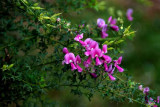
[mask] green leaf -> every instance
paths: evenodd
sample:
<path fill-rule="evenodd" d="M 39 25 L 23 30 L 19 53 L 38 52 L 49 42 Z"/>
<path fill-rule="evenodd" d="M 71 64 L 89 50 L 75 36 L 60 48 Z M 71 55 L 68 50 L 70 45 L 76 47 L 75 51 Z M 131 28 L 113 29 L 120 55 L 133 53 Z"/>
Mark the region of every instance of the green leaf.
<path fill-rule="evenodd" d="M 124 42 L 124 40 L 122 39 L 119 40 L 114 43 L 117 44 Z"/>
<path fill-rule="evenodd" d="M 105 44 L 110 45 L 115 41 L 106 41 L 102 44 L 104 45 Z"/>
<path fill-rule="evenodd" d="M 109 48 L 106 49 L 108 50 L 113 50 L 114 48 L 113 47 L 109 47 Z"/>
<path fill-rule="evenodd" d="M 45 8 L 37 7 L 31 7 L 32 9 L 39 10 L 43 9 Z"/>
<path fill-rule="evenodd" d="M 12 64 L 8 66 L 8 69 L 12 68 L 14 65 L 15 64 Z"/>

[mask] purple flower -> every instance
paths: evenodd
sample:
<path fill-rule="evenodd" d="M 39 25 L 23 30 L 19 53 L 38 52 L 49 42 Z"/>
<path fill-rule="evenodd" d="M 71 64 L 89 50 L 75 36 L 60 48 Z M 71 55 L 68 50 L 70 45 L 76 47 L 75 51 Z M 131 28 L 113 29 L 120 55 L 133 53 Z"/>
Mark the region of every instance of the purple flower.
<path fill-rule="evenodd" d="M 82 72 L 83 69 L 77 64 L 80 64 L 81 63 L 81 59 L 79 55 L 77 55 L 76 58 L 75 62 L 76 64 L 75 63 L 77 70 L 78 68 L 78 72 Z"/>
<path fill-rule="evenodd" d="M 108 23 L 110 24 L 110 28 L 115 31 L 119 31 L 119 28 L 116 24 L 117 20 L 116 19 L 112 19 L 112 17 L 111 15 L 108 19 Z"/>
<path fill-rule="evenodd" d="M 98 48 L 99 48 L 99 46 L 98 42 L 94 41 L 92 41 L 89 46 L 89 49 L 92 50 Z"/>
<path fill-rule="evenodd" d="M 66 64 L 75 63 L 75 55 L 72 53 L 68 53 L 64 56 L 65 62 Z"/>
<path fill-rule="evenodd" d="M 111 25 L 111 29 L 117 32 L 118 30 L 119 32 L 119 27 L 116 25 Z"/>
<path fill-rule="evenodd" d="M 101 32 L 101 38 L 105 38 L 108 37 L 108 33 L 104 32 Z"/>
<path fill-rule="evenodd" d="M 143 90 L 143 86 L 141 85 L 139 85 L 139 90 L 143 91 L 141 90 Z"/>
<path fill-rule="evenodd" d="M 56 21 L 58 22 L 62 19 L 59 18 L 57 18 Z"/>
<path fill-rule="evenodd" d="M 113 74 L 115 69 L 115 68 L 116 67 L 112 68 L 112 64 L 111 63 L 107 72 L 110 74 Z"/>
<path fill-rule="evenodd" d="M 69 53 L 68 49 L 65 47 L 63 49 L 63 53 L 65 54 Z"/>
<path fill-rule="evenodd" d="M 110 23 L 110 25 L 116 25 L 117 21 L 116 19 L 112 19 Z"/>
<path fill-rule="evenodd" d="M 111 75 L 113 74 L 113 73 L 115 69 L 115 66 L 112 70 L 112 64 L 110 64 L 108 68 L 108 71 L 107 69 L 105 70 L 108 74 L 110 80 L 115 81 L 117 79 Z"/>
<path fill-rule="evenodd" d="M 91 53 L 90 54 L 91 50 L 95 49 L 100 47 L 99 46 L 97 42 L 92 40 L 91 43 L 90 41 L 88 45 L 87 43 L 86 50 L 87 50 L 84 54 L 87 56 L 89 56 Z"/>
<path fill-rule="evenodd" d="M 105 33 L 108 31 L 107 24 L 105 24 L 102 29 L 101 33 L 101 37 L 104 38 L 108 37 L 108 33 Z"/>
<path fill-rule="evenodd" d="M 148 93 L 150 89 L 148 88 L 150 87 L 147 87 L 143 89 L 143 93 L 145 94 Z"/>
<path fill-rule="evenodd" d="M 112 76 L 112 75 L 108 73 L 108 75 L 110 79 L 110 80 L 115 81 L 116 79 L 116 78 Z"/>
<path fill-rule="evenodd" d="M 157 103 L 159 103 L 160 102 L 159 99 L 160 101 L 160 96 L 157 96 Z"/>
<path fill-rule="evenodd" d="M 105 24 L 102 29 L 102 32 L 107 32 L 108 30 L 108 26 L 109 25 Z"/>
<path fill-rule="evenodd" d="M 96 66 L 101 65 L 103 63 L 99 60 L 99 56 L 100 58 L 102 56 L 102 52 L 101 49 L 95 48 L 97 49 L 93 49 L 91 52 L 91 56 L 93 59 L 96 58 Z"/>
<path fill-rule="evenodd" d="M 107 64 L 109 64 L 112 60 L 110 56 L 106 55 L 102 55 L 104 66 L 106 72 L 108 69 Z"/>
<path fill-rule="evenodd" d="M 91 38 L 87 38 L 84 42 L 87 44 L 85 45 L 89 45 L 93 40 Z"/>
<path fill-rule="evenodd" d="M 91 56 L 89 56 L 86 61 L 83 62 L 85 63 L 83 63 L 85 67 L 89 67 L 89 66 L 91 63 Z"/>
<path fill-rule="evenodd" d="M 101 28 L 105 25 L 105 21 L 103 19 L 99 18 L 97 20 L 97 25 L 100 29 Z"/>
<path fill-rule="evenodd" d="M 76 64 L 80 64 L 81 63 L 81 59 L 79 55 L 77 55 L 76 58 Z"/>
<path fill-rule="evenodd" d="M 83 32 L 82 34 L 78 34 L 74 39 L 75 41 L 79 41 L 79 40 L 83 39 Z"/>
<path fill-rule="evenodd" d="M 133 11 L 133 9 L 129 8 L 127 11 L 126 16 L 129 21 L 132 21 L 133 19 L 132 15 Z"/>
<path fill-rule="evenodd" d="M 90 74 L 93 78 L 97 78 L 97 74 L 95 73 L 90 73 Z"/>
<path fill-rule="evenodd" d="M 86 46 L 86 43 L 81 40 L 82 38 L 83 40 L 83 32 L 82 34 L 78 34 L 74 39 L 74 40 L 79 42 L 82 46 Z"/>
<path fill-rule="evenodd" d="M 86 43 L 81 40 L 79 40 L 79 42 L 83 47 L 86 46 Z"/>
<path fill-rule="evenodd" d="M 107 53 L 107 45 L 103 45 L 102 50 L 103 55 L 104 54 Z"/>
<path fill-rule="evenodd" d="M 112 17 L 111 15 L 108 19 L 108 23 L 111 23 L 112 19 Z"/>
<path fill-rule="evenodd" d="M 73 71 L 77 69 L 75 65 L 72 63 L 71 64 L 71 70 Z"/>
<path fill-rule="evenodd" d="M 103 56 L 102 55 L 102 53 L 101 49 L 97 48 L 96 48 L 92 50 L 91 53 L 92 58 L 99 57 Z"/>
<path fill-rule="evenodd" d="M 72 53 L 67 53 L 64 57 L 65 60 L 63 61 L 67 64 L 71 64 L 71 69 L 72 71 L 76 69 L 77 69 L 74 64 L 76 59 L 74 54 Z"/>
<path fill-rule="evenodd" d="M 87 49 L 85 50 L 90 50 L 89 47 L 89 46 L 93 40 L 90 38 L 88 38 L 83 42 L 87 45 L 83 46 Z"/>
<path fill-rule="evenodd" d="M 112 59 L 111 57 L 107 55 L 103 55 L 102 58 L 103 56 L 104 63 L 109 63 L 113 60 Z"/>
<path fill-rule="evenodd" d="M 90 64 L 88 63 L 86 62 L 88 61 L 84 61 L 83 64 L 86 68 L 88 68 Z"/>
<path fill-rule="evenodd" d="M 106 63 L 104 63 L 105 72 L 106 70 L 107 72 L 109 68 L 108 67 Z"/>
<path fill-rule="evenodd" d="M 114 65 L 118 70 L 119 72 L 123 72 L 125 70 L 123 68 L 118 65 L 120 65 L 122 60 L 122 56 L 117 59 L 119 60 L 114 60 L 115 64 Z"/>
<path fill-rule="evenodd" d="M 150 99 L 152 102 L 154 100 L 151 96 Z"/>

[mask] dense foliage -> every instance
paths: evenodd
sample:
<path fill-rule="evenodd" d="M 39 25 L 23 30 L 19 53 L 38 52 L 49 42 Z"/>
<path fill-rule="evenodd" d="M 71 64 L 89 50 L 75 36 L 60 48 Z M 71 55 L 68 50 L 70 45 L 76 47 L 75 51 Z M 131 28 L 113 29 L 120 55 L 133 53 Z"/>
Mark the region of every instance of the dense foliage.
<path fill-rule="evenodd" d="M 126 17 L 119 12 L 119 14 L 114 16 L 117 20 L 110 16 L 108 20 L 99 19 L 93 24 L 89 24 L 85 22 L 77 25 L 73 25 L 68 21 L 64 19 L 60 16 L 62 10 L 71 11 L 70 7 L 77 10 L 77 11 L 86 8 L 93 8 L 97 10 L 101 9 L 103 2 L 98 3 L 96 0 L 89 0 L 75 1 L 69 0 L 62 6 L 63 2 L 59 0 L 56 0 L 55 8 L 53 9 L 59 12 L 53 13 L 52 8 L 44 9 L 42 3 L 47 1 L 42 0 L 40 3 L 41 7 L 36 3 L 32 1 L 22 0 L 0 0 L 1 14 L 0 22 L 1 24 L 0 41 L 1 39 L 0 48 L 0 87 L 0 102 L 2 106 L 6 106 L 11 103 L 16 103 L 17 107 L 21 100 L 25 106 L 25 100 L 31 98 L 35 98 L 40 100 L 40 103 L 47 105 L 51 105 L 53 104 L 42 100 L 40 96 L 45 93 L 50 89 L 60 90 L 64 87 L 70 87 L 72 93 L 76 95 L 85 95 L 90 101 L 95 92 L 99 92 L 104 97 L 108 97 L 112 100 L 120 102 L 126 101 L 132 102 L 136 102 L 142 105 L 153 106 L 159 105 L 159 97 L 155 97 L 154 92 L 147 87 L 143 88 L 140 83 L 135 83 L 125 71 L 128 71 L 119 66 L 121 63 L 122 57 L 120 57 L 123 52 L 121 49 L 124 45 L 126 40 L 133 38 L 135 31 L 132 30 L 130 25 L 125 26 Z M 97 48 L 93 46 L 88 49 L 84 41 L 91 37 L 90 42 L 94 42 Z M 127 13 L 127 18 L 130 21 L 134 20 L 131 15 L 134 10 L 129 9 Z M 88 65 L 84 64 L 86 60 L 90 60 Z M 75 59 L 75 55 L 79 55 L 81 57 Z M 100 59 L 97 58 L 97 54 L 99 54 Z M 102 56 L 101 48 L 104 51 Z M 94 52 L 91 50 L 93 47 Z M 151 96 L 155 101 L 150 98 Z"/>

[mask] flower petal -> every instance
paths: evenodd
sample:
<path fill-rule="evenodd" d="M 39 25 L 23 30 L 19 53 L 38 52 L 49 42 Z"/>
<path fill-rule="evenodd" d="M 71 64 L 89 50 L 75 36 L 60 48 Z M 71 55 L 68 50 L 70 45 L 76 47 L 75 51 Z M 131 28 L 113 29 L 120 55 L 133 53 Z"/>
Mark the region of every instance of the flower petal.
<path fill-rule="evenodd" d="M 97 74 L 95 73 L 90 73 L 90 74 L 93 78 L 97 78 Z"/>
<path fill-rule="evenodd" d="M 79 40 L 83 39 L 83 32 L 82 34 L 78 34 L 74 39 L 75 41 L 79 41 Z"/>
<path fill-rule="evenodd" d="M 79 55 L 77 55 L 76 58 L 76 62 L 77 64 L 81 63 L 81 59 Z"/>
<path fill-rule="evenodd" d="M 103 53 L 107 53 L 107 45 L 103 45 L 102 52 Z"/>
<path fill-rule="evenodd" d="M 96 57 L 96 66 L 103 64 L 102 63 L 99 59 L 100 58 Z"/>
<path fill-rule="evenodd" d="M 105 38 L 108 37 L 108 33 L 104 32 L 101 32 L 101 38 Z"/>
<path fill-rule="evenodd" d="M 111 20 L 110 24 L 113 25 L 115 25 L 117 21 L 118 20 L 114 19 L 112 20 Z"/>
<path fill-rule="evenodd" d="M 83 69 L 77 64 L 76 66 L 78 70 L 78 72 L 82 72 Z"/>
<path fill-rule="evenodd" d="M 119 27 L 117 25 L 113 25 L 112 24 L 111 29 L 117 32 L 118 30 L 119 32 Z"/>
<path fill-rule="evenodd" d="M 108 75 L 110 79 L 110 80 L 115 81 L 117 79 L 110 74 L 108 74 Z"/>
<path fill-rule="evenodd" d="M 107 72 L 109 68 L 108 67 L 106 63 L 104 63 L 105 72 L 106 70 Z"/>
<path fill-rule="evenodd" d="M 103 58 L 105 63 L 109 63 L 113 60 L 112 59 L 110 56 L 106 55 L 102 55 Z"/>
<path fill-rule="evenodd" d="M 123 68 L 117 65 L 114 66 L 118 69 L 119 72 L 123 72 L 125 70 Z"/>
<path fill-rule="evenodd" d="M 132 21 L 133 19 L 132 15 L 133 13 L 133 9 L 129 8 L 126 13 L 126 16 L 129 21 Z"/>
<path fill-rule="evenodd" d="M 65 54 L 69 53 L 68 49 L 65 47 L 63 49 L 63 53 Z"/>
<path fill-rule="evenodd" d="M 72 63 L 71 64 L 71 69 L 72 71 L 77 69 L 75 65 Z"/>
<path fill-rule="evenodd" d="M 108 19 L 108 23 L 110 23 L 112 21 L 112 17 L 111 15 Z"/>

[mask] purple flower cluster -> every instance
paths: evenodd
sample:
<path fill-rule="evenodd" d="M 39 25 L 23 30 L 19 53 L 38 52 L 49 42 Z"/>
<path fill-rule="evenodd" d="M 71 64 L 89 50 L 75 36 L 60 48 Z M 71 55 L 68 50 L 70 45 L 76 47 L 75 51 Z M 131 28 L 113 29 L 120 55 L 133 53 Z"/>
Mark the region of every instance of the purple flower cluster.
<path fill-rule="evenodd" d="M 117 20 L 116 22 L 116 19 L 112 19 L 112 17 L 111 15 L 108 19 L 108 24 L 106 24 L 104 19 L 98 18 L 97 21 L 97 25 L 101 30 L 101 37 L 104 38 L 108 37 L 108 33 L 107 32 L 110 27 L 112 30 L 117 32 L 118 30 L 119 32 L 119 28 L 116 24 Z"/>
<path fill-rule="evenodd" d="M 150 97 L 151 98 L 148 98 L 150 89 L 149 88 L 149 87 L 142 88 L 144 87 L 141 85 L 139 86 L 139 90 L 143 91 L 143 92 L 145 95 L 145 100 L 146 104 L 147 104 L 153 107 L 159 107 L 155 104 L 158 103 L 156 104 L 160 103 L 160 102 L 159 99 L 160 101 L 160 96 L 157 96 L 157 99 L 155 101 L 154 99 Z"/>
<path fill-rule="evenodd" d="M 65 48 L 67 47 L 63 48 L 63 53 L 65 54 L 64 59 L 64 61 L 62 61 L 62 64 L 70 64 L 71 65 L 71 69 L 72 71 L 77 69 L 79 71 L 77 72 L 82 72 L 82 68 L 77 64 L 80 64 L 81 63 L 81 59 L 79 55 L 76 56 L 76 58 L 74 54 L 69 52 L 67 48 Z"/>
<path fill-rule="evenodd" d="M 90 38 L 85 39 L 87 40 L 82 41 L 83 37 L 83 32 L 82 34 L 78 34 L 74 39 L 74 40 L 79 42 L 85 49 L 84 55 L 88 57 L 83 63 L 85 69 L 88 69 L 92 77 L 96 78 L 97 77 L 96 73 L 96 69 L 95 71 L 94 66 L 98 66 L 102 65 L 104 68 L 105 73 L 107 73 L 111 81 L 112 79 L 112 81 L 116 80 L 116 78 L 112 76 L 114 72 L 114 71 L 116 67 L 119 72 L 123 72 L 124 70 L 123 68 L 118 65 L 120 65 L 122 60 L 122 56 L 120 57 L 116 60 L 112 61 L 112 58 L 110 56 L 106 55 L 107 51 L 107 45 L 103 45 L 101 50 L 99 47 L 99 46 L 98 42 L 95 41 Z M 63 51 L 64 55 L 65 53 L 63 64 L 69 64 L 71 65 L 71 69 L 72 71 L 77 69 L 79 73 L 83 71 L 81 67 L 77 64 L 79 64 L 81 63 L 81 59 L 79 55 L 75 56 L 74 54 L 69 52 L 67 48 L 64 48 Z M 102 21 L 101 23 L 103 23 Z"/>

